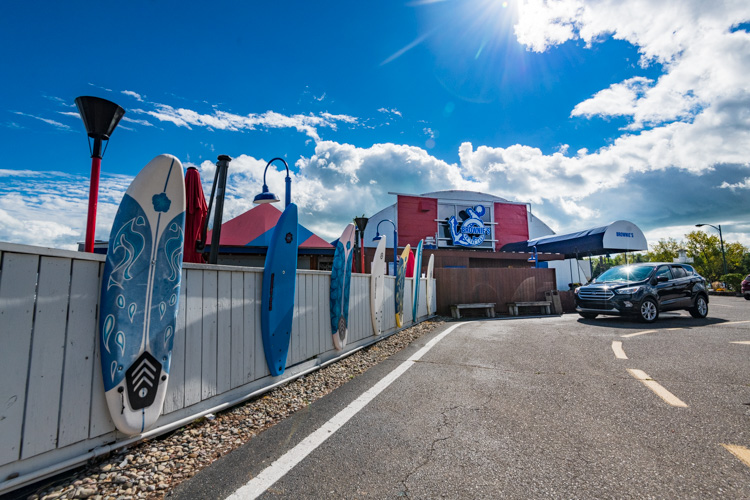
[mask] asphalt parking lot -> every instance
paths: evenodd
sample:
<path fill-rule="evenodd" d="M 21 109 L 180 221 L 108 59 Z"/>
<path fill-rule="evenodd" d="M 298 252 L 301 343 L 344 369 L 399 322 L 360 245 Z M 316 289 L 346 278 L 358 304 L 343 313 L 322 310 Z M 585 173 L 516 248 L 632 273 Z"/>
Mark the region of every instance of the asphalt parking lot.
<path fill-rule="evenodd" d="M 450 323 L 252 440 L 178 487 L 171 498 L 336 498 L 714 498 L 750 498 L 750 301 L 733 297 L 711 297 L 708 318 L 698 320 L 684 312 L 663 314 L 655 324 L 647 325 L 614 317 L 585 320 L 575 315 Z"/>

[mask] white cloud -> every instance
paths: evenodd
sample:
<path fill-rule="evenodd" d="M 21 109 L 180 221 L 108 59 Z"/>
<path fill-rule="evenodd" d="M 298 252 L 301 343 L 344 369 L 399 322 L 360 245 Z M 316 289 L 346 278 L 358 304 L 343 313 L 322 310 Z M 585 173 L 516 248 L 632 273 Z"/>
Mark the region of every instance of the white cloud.
<path fill-rule="evenodd" d="M 588 117 L 597 116 L 631 116 L 635 114 L 637 101 L 644 93 L 653 80 L 642 77 L 634 77 L 617 84 L 613 84 L 607 89 L 600 91 L 591 98 L 576 105 L 570 116 L 583 116 Z"/>
<path fill-rule="evenodd" d="M 133 109 L 135 113 L 147 114 L 161 121 L 170 122 L 181 127 L 185 127 L 192 130 L 191 126 L 208 128 L 218 130 L 228 130 L 232 131 L 283 128 L 293 128 L 316 141 L 321 140 L 317 130 L 321 127 L 336 130 L 339 122 L 350 124 L 357 124 L 358 118 L 346 115 L 335 115 L 326 112 L 318 115 L 306 114 L 286 115 L 272 111 L 267 111 L 261 114 L 239 115 L 215 109 L 211 115 L 184 108 L 177 108 L 164 104 L 155 104 L 156 110 L 152 111 L 140 109 Z"/>
<path fill-rule="evenodd" d="M 0 170 L 0 176 L 4 180 L 0 184 L 0 241 L 14 242 L 45 247 L 51 247 L 75 250 L 84 237 L 87 217 L 89 178 L 54 172 Z M 100 182 L 96 232 L 97 239 L 107 238 L 119 203 L 132 178 L 121 176 L 102 175 Z"/>
<path fill-rule="evenodd" d="M 377 111 L 381 113 L 389 114 L 399 116 L 397 117 L 402 117 L 402 113 L 396 109 L 394 108 L 389 108 L 391 109 L 385 108 L 379 108 Z"/>
<path fill-rule="evenodd" d="M 725 181 L 721 184 L 720 188 L 725 189 L 730 189 L 733 191 L 737 189 L 750 189 L 750 177 L 747 177 L 740 182 L 734 183 L 729 183 Z"/>
<path fill-rule="evenodd" d="M 146 120 L 135 119 L 127 117 L 128 116 L 122 116 L 122 121 L 139 125 L 151 127 L 155 127 L 155 125 L 151 123 Z"/>
<path fill-rule="evenodd" d="M 61 130 L 71 130 L 70 126 L 64 124 L 53 120 L 42 117 L 37 116 L 21 112 L 15 111 L 14 113 L 18 115 L 35 119 L 43 122 L 53 126 Z"/>
<path fill-rule="evenodd" d="M 143 97 L 139 94 L 133 91 L 127 90 L 120 92 L 125 95 L 129 96 L 135 99 L 140 102 L 143 102 Z"/>

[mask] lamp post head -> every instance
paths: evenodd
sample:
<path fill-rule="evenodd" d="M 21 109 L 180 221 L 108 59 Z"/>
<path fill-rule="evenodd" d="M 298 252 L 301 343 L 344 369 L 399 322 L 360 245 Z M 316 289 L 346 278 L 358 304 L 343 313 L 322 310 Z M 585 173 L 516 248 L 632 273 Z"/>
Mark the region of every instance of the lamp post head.
<path fill-rule="evenodd" d="M 253 203 L 257 204 L 276 203 L 280 201 L 280 200 L 276 194 L 269 192 L 268 186 L 265 183 L 262 188 L 262 192 L 254 197 Z"/>
<path fill-rule="evenodd" d="M 101 98 L 89 96 L 80 96 L 75 99 L 75 102 L 85 126 L 88 136 L 95 139 L 108 140 L 114 130 L 125 113 L 124 109 L 118 105 L 110 101 Z"/>
<path fill-rule="evenodd" d="M 706 224 L 696 224 L 695 227 L 702 227 Z"/>
<path fill-rule="evenodd" d="M 358 230 L 363 234 L 366 226 L 369 219 L 363 216 L 364 217 L 358 217 L 354 218 L 354 221 L 356 225 Z"/>
<path fill-rule="evenodd" d="M 376 232 L 376 234 L 374 238 L 373 237 L 373 241 L 378 241 L 383 237 L 378 233 L 380 232 Z"/>

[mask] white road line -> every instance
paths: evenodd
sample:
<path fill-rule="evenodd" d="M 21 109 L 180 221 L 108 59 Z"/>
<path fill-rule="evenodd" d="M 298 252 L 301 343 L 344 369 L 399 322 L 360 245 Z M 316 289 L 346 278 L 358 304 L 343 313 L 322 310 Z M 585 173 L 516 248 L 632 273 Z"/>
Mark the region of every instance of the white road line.
<path fill-rule="evenodd" d="M 722 444 L 723 447 L 741 461 L 747 466 L 750 467 L 750 451 L 746 448 L 741 446 L 735 445 Z"/>
<path fill-rule="evenodd" d="M 633 337 L 650 333 L 653 333 L 657 331 L 655 330 L 645 330 L 647 331 L 643 331 L 629 334 L 623 335 L 621 335 L 622 338 L 626 338 Z"/>
<path fill-rule="evenodd" d="M 671 393 L 657 382 L 650 377 L 643 371 L 635 369 L 627 369 L 628 372 L 635 378 L 643 383 L 647 387 L 664 400 L 664 401 L 672 406 L 679 407 L 687 407 L 687 404 L 682 401 Z"/>
<path fill-rule="evenodd" d="M 746 321 L 738 321 L 722 323 L 721 323 L 716 326 L 723 326 L 739 324 L 743 324 L 750 323 L 750 320 Z"/>
<path fill-rule="evenodd" d="M 735 344 L 750 345 L 750 341 L 732 341 L 734 342 L 729 342 Z"/>
<path fill-rule="evenodd" d="M 261 472 L 255 477 L 228 497 L 228 500 L 252 500 L 259 496 L 296 466 L 300 462 L 345 424 L 371 401 L 412 366 L 441 340 L 455 329 L 466 324 L 462 322 L 452 326 L 434 338 L 407 360 L 396 368 L 327 422 Z"/>
<path fill-rule="evenodd" d="M 613 341 L 612 344 L 612 349 L 617 359 L 628 359 L 622 347 L 622 341 Z"/>

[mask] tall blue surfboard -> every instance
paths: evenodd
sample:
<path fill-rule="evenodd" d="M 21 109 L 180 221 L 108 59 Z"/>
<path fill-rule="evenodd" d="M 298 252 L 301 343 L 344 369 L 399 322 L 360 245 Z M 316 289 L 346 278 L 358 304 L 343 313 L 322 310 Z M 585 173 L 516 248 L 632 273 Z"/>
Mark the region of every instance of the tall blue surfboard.
<path fill-rule="evenodd" d="M 343 232 L 336 245 L 331 277 L 330 298 L 330 314 L 334 348 L 341 351 L 346 344 L 348 335 L 348 316 L 353 254 L 355 238 L 355 224 L 349 224 Z"/>
<path fill-rule="evenodd" d="M 290 203 L 280 217 L 273 231 L 266 257 L 263 276 L 261 308 L 261 328 L 265 357 L 271 375 L 276 376 L 283 374 L 285 370 L 292 329 L 296 284 L 296 275 L 298 251 L 298 210 L 296 204 Z"/>
<path fill-rule="evenodd" d="M 147 164 L 135 178 L 123 197 L 113 223 L 101 287 L 99 325 L 99 342 L 105 395 L 113 422 L 120 431 L 129 435 L 140 434 L 154 424 L 160 415 L 167 389 L 181 280 L 185 211 L 185 193 L 183 169 L 179 160 L 172 155 L 160 155 Z"/>
<path fill-rule="evenodd" d="M 423 247 L 423 240 L 420 240 L 417 247 L 415 254 L 414 280 L 413 291 L 413 313 L 412 318 L 415 323 L 417 319 L 421 274 L 422 253 Z"/>

